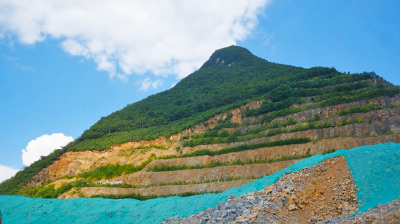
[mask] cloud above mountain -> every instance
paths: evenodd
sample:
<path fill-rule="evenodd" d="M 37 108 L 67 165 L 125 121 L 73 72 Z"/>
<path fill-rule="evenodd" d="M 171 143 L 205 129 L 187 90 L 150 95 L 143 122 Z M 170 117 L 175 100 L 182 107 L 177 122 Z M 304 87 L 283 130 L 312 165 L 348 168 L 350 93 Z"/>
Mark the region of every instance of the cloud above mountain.
<path fill-rule="evenodd" d="M 228 46 L 245 39 L 255 27 L 258 21 L 257 17 L 270 0 L 234 0 L 230 1 L 214 0 L 194 0 L 190 1 L 176 0 L 135 1 L 125 0 L 76 0 L 64 1 L 42 0 L 2 0 L 0 4 L 0 38 L 18 39 L 21 44 L 32 44 L 49 39 L 59 39 L 63 50 L 71 55 L 78 56 L 93 60 L 100 71 L 106 71 L 112 76 L 124 80 L 133 73 L 140 74 L 148 72 L 163 76 L 174 74 L 178 78 L 183 78 L 201 66 L 216 49 Z"/>
<path fill-rule="evenodd" d="M 14 169 L 6 166 L 0 165 L 0 183 L 7 179 L 11 178 L 13 176 L 19 171 L 18 169 Z"/>
<path fill-rule="evenodd" d="M 151 77 L 148 77 L 144 79 L 139 81 L 137 85 L 141 85 L 140 86 L 139 90 L 147 91 L 148 89 L 152 87 L 153 89 L 157 89 L 159 87 L 163 85 L 163 81 L 159 79 L 153 81 L 149 78 Z"/>
<path fill-rule="evenodd" d="M 25 149 L 22 150 L 22 160 L 24 165 L 27 166 L 31 165 L 34 162 L 40 159 L 41 156 L 46 156 L 48 155 L 56 149 L 60 149 L 62 147 L 66 145 L 70 142 L 73 141 L 73 137 L 66 136 L 62 133 L 54 133 L 51 135 L 43 135 L 29 142 Z"/>

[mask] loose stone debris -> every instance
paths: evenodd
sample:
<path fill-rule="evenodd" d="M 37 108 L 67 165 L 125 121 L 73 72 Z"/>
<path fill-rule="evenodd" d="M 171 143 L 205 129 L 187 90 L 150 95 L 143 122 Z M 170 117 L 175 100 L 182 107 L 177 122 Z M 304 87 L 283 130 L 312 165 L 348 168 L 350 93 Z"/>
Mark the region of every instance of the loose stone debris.
<path fill-rule="evenodd" d="M 358 203 L 355 186 L 345 158 L 343 156 L 326 160 L 315 166 L 306 168 L 294 173 L 288 173 L 284 176 L 275 184 L 268 186 L 262 190 L 242 195 L 238 197 L 231 195 L 225 203 L 220 203 L 214 207 L 187 217 L 175 217 L 168 219 L 162 223 L 168 224 L 173 223 L 195 224 L 216 223 L 319 223 L 322 221 L 339 216 L 345 217 L 356 212 Z"/>
<path fill-rule="evenodd" d="M 368 211 L 364 213 L 360 213 L 352 217 L 348 218 L 341 216 L 334 218 L 329 219 L 320 223 L 327 224 L 335 224 L 340 223 L 353 224 L 357 223 L 358 224 L 396 224 L 400 223 L 400 198 L 391 202 L 383 205 L 379 204 L 376 208 Z"/>

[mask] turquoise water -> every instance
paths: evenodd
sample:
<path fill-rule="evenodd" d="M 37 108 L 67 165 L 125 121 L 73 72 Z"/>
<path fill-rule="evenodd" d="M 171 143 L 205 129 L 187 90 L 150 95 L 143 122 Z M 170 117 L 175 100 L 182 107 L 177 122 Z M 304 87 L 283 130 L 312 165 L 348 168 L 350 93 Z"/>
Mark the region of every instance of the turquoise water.
<path fill-rule="evenodd" d="M 175 197 L 161 198 L 144 201 L 140 201 L 132 199 L 122 199 L 118 200 L 108 199 L 87 199 L 83 198 L 66 200 L 58 199 L 35 199 L 18 196 L 0 196 L 0 209 L 3 214 L 3 223 L 120 223 L 157 223 L 176 215 L 182 215 L 187 216 L 206 209 L 226 200 L 227 197 L 233 194 L 237 196 L 242 194 L 260 190 L 266 186 L 274 183 L 287 172 L 299 170 L 303 168 L 315 165 L 328 158 L 345 155 L 356 184 L 360 190 L 357 193 L 359 199 L 363 202 L 360 208 L 361 212 L 374 207 L 379 203 L 385 203 L 400 197 L 400 144 L 387 143 L 378 145 L 360 147 L 349 150 L 342 150 L 326 155 L 316 155 L 298 162 L 270 176 L 265 177 L 243 186 L 234 188 L 218 194 L 207 194 L 188 197 Z"/>

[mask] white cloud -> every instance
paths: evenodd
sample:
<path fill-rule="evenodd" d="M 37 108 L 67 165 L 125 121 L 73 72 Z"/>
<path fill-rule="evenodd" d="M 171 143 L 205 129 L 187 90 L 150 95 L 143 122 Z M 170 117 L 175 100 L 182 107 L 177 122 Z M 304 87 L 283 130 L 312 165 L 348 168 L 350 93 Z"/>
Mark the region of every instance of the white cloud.
<path fill-rule="evenodd" d="M 151 86 L 154 89 L 156 89 L 161 86 L 163 85 L 163 81 L 159 79 L 158 79 L 154 81 L 151 80 L 150 77 L 148 77 L 144 79 L 139 82 L 138 85 L 140 85 L 139 91 L 140 90 L 142 90 L 147 91 Z"/>
<path fill-rule="evenodd" d="M 126 75 L 120 74 L 115 75 L 117 76 L 117 78 L 123 82 L 127 83 L 128 79 L 128 77 Z"/>
<path fill-rule="evenodd" d="M 73 40 L 67 40 L 62 42 L 62 47 L 64 50 L 72 55 L 76 55 L 74 56 L 80 55 L 90 59 L 89 50 L 80 44 Z"/>
<path fill-rule="evenodd" d="M 201 66 L 216 49 L 236 44 L 237 40 L 244 40 L 250 33 L 258 22 L 257 16 L 270 0 L 193 0 L 189 1 L 175 0 L 136 1 L 126 0 L 71 0 L 67 1 L 41 0 L 1 0 L 0 5 L 0 30 L 2 34 L 7 33 L 16 36 L 22 44 L 33 44 L 51 37 L 62 40 L 61 47 L 69 54 L 94 60 L 98 70 L 108 71 L 112 78 L 118 71 L 125 76 L 135 73 L 151 72 L 157 75 L 177 74 L 177 78 L 183 78 Z"/>
<path fill-rule="evenodd" d="M 0 183 L 7 179 L 11 178 L 13 176 L 19 171 L 18 169 L 14 169 L 6 166 L 0 165 Z"/>
<path fill-rule="evenodd" d="M 56 149 L 60 149 L 61 147 L 66 145 L 70 142 L 73 141 L 73 138 L 65 135 L 61 133 L 54 133 L 51 135 L 47 135 L 47 134 L 39 137 L 34 140 L 31 140 L 26 147 L 27 148 L 22 150 L 22 160 L 24 165 L 28 166 L 34 162 L 40 159 L 41 156 L 46 156 L 48 155 Z"/>
<path fill-rule="evenodd" d="M 174 83 L 171 85 L 171 89 L 172 88 L 178 83 Z"/>

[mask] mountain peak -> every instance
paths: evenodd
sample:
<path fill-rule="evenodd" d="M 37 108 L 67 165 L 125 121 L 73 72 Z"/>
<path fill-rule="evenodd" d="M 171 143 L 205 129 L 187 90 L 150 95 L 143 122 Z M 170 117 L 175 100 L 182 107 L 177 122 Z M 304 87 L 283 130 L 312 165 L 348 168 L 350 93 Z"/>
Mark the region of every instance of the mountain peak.
<path fill-rule="evenodd" d="M 233 45 L 231 46 L 216 50 L 210 57 L 208 61 L 204 63 L 205 64 L 201 67 L 206 67 L 216 65 L 218 64 L 230 66 L 233 65 L 238 62 L 246 61 L 252 58 L 257 58 L 250 51 L 245 48 L 238 46 Z"/>

